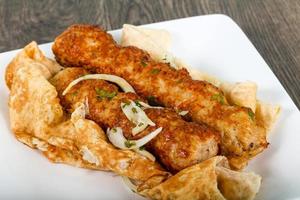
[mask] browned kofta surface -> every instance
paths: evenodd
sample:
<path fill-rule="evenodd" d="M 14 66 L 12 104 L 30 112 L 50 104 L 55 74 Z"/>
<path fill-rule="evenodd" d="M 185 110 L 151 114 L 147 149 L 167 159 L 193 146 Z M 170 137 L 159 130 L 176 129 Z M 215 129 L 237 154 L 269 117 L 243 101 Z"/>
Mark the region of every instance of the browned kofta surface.
<path fill-rule="evenodd" d="M 220 141 L 220 133 L 205 125 L 192 122 L 186 122 L 175 112 L 171 109 L 166 109 L 148 108 L 144 110 L 147 115 L 155 124 L 155 126 L 149 126 L 142 132 L 134 136 L 132 134 L 132 128 L 136 126 L 126 117 L 121 108 L 121 103 L 130 101 L 128 100 L 146 102 L 134 93 L 126 93 L 119 91 L 115 85 L 102 80 L 85 80 L 80 82 L 74 86 L 63 96 L 62 94 L 66 87 L 74 80 L 88 73 L 82 68 L 66 68 L 51 79 L 51 83 L 56 87 L 62 104 L 65 109 L 71 111 L 75 109 L 76 103 L 87 101 L 89 111 L 87 117 L 100 125 L 103 129 L 118 127 L 122 128 L 124 136 L 128 139 L 138 139 L 161 127 L 164 129 L 157 136 L 146 145 L 146 149 L 155 155 L 166 168 L 172 172 L 176 172 L 186 167 L 200 162 L 214 156 L 218 153 L 218 145 Z M 106 94 L 106 96 L 99 96 L 99 91 Z"/>
<path fill-rule="evenodd" d="M 132 85 L 140 96 L 150 99 L 177 110 L 184 110 L 189 111 L 188 115 L 192 120 L 201 124 L 203 122 L 213 127 L 222 133 L 222 144 L 221 146 L 222 154 L 228 157 L 230 162 L 231 166 L 237 169 L 244 167 L 249 159 L 257 154 L 267 147 L 266 132 L 264 128 L 258 126 L 253 112 L 248 108 L 229 105 L 220 89 L 207 82 L 192 80 L 186 69 L 176 70 L 168 64 L 156 62 L 152 60 L 148 53 L 135 47 L 122 47 L 116 44 L 111 35 L 104 31 L 99 27 L 88 25 L 73 25 L 56 38 L 55 42 L 52 48 L 58 62 L 65 66 L 74 66 L 83 67 L 94 73 L 100 73 L 113 74 L 124 78 Z"/>

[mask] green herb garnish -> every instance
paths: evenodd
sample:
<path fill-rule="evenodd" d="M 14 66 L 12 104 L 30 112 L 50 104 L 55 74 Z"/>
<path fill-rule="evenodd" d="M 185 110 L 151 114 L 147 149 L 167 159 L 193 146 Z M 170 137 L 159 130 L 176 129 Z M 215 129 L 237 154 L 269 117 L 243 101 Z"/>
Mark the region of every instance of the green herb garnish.
<path fill-rule="evenodd" d="M 154 69 L 153 69 L 150 71 L 152 75 L 153 74 L 158 74 L 160 71 L 161 70 L 156 68 Z"/>
<path fill-rule="evenodd" d="M 97 88 L 94 90 L 96 90 L 97 98 L 100 99 L 106 98 L 110 100 L 115 96 L 117 95 L 117 92 L 115 91 L 112 92 L 105 90 Z"/>
<path fill-rule="evenodd" d="M 140 127 L 144 125 L 144 123 L 140 123 L 139 122 L 138 127 Z"/>
<path fill-rule="evenodd" d="M 133 141 L 127 140 L 124 142 L 124 144 L 127 148 L 131 148 L 131 147 L 136 145 L 137 144 Z"/>
<path fill-rule="evenodd" d="M 132 110 L 133 113 L 137 113 L 137 109 L 133 107 Z"/>
<path fill-rule="evenodd" d="M 255 116 L 254 112 L 250 109 L 248 109 L 248 114 L 251 120 L 254 121 Z"/>
<path fill-rule="evenodd" d="M 145 151 L 145 146 L 141 146 L 140 148 L 139 146 L 139 150 L 143 151 L 144 149 Z"/>
<path fill-rule="evenodd" d="M 135 102 L 136 106 L 140 107 L 141 109 L 142 105 L 139 103 L 140 102 L 136 100 Z"/>
<path fill-rule="evenodd" d="M 143 59 L 141 62 L 142 67 L 146 67 L 148 65 Z"/>
<path fill-rule="evenodd" d="M 115 128 L 113 128 L 111 129 L 113 133 L 116 133 L 117 131 L 117 129 Z"/>
<path fill-rule="evenodd" d="M 223 95 L 219 93 L 220 94 L 215 94 L 211 96 L 211 100 L 213 100 L 217 101 L 223 105 L 225 103 L 224 98 L 224 96 Z"/>
<path fill-rule="evenodd" d="M 78 91 L 76 91 L 72 93 L 72 96 L 77 96 L 78 95 Z"/>
<path fill-rule="evenodd" d="M 127 101 L 122 103 L 125 105 L 121 106 L 124 108 L 129 105 L 131 104 L 129 103 L 131 102 Z"/>

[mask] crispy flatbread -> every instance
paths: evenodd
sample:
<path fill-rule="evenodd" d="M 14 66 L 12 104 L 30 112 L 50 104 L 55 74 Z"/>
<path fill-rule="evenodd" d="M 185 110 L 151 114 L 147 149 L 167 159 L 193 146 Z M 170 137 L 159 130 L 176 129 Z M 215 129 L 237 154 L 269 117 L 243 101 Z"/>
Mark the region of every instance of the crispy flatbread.
<path fill-rule="evenodd" d="M 42 51 L 38 48 L 37 43 L 34 41 L 24 47 L 24 49 L 18 53 L 18 54 L 10 63 L 7 67 L 6 70 L 5 77 L 6 83 L 9 88 L 11 87 L 13 77 L 15 72 L 22 66 L 24 62 L 33 64 L 38 65 L 38 67 L 42 74 L 48 79 L 62 69 L 62 68 L 58 63 L 53 60 L 46 58 Z"/>
<path fill-rule="evenodd" d="M 256 107 L 256 118 L 258 122 L 259 123 L 268 130 L 270 131 L 274 125 L 277 120 L 279 116 L 281 111 L 281 107 L 279 105 L 275 105 L 257 100 Z"/>
<path fill-rule="evenodd" d="M 37 149 L 41 151 L 46 158 L 50 161 L 54 163 L 60 163 L 67 164 L 72 166 L 90 169 L 98 169 L 96 165 L 90 163 L 82 159 L 82 157 L 79 153 L 79 152 L 74 151 L 70 151 L 66 149 L 60 148 L 62 147 L 52 145 L 46 141 L 44 141 L 28 134 L 15 134 L 15 137 L 21 142 L 34 149 Z"/>
<path fill-rule="evenodd" d="M 141 28 L 131 25 L 127 24 L 123 24 L 123 31 L 121 40 L 121 44 L 124 46 L 130 46 L 133 44 L 138 47 L 142 49 L 144 48 L 145 46 L 147 51 L 152 52 L 152 58 L 160 60 L 164 58 L 166 53 L 165 53 L 168 48 L 169 50 L 171 43 L 171 38 L 170 33 L 164 30 L 160 30 L 145 28 Z"/>
<path fill-rule="evenodd" d="M 230 170 L 226 158 L 221 156 L 217 156 L 183 170 L 166 181 L 150 190 L 146 191 L 147 195 L 154 199 L 179 199 L 186 200 L 190 199 L 209 200 L 239 200 L 253 199 L 258 191 L 261 183 L 261 177 L 252 173 L 238 172 Z"/>
<path fill-rule="evenodd" d="M 241 106 L 250 108 L 254 113 L 256 110 L 256 99 L 257 87 L 256 83 L 249 81 L 245 81 L 247 82 L 242 82 L 233 84 L 224 82 L 220 86 L 220 88 L 224 93 L 229 103 L 234 104 Z"/>

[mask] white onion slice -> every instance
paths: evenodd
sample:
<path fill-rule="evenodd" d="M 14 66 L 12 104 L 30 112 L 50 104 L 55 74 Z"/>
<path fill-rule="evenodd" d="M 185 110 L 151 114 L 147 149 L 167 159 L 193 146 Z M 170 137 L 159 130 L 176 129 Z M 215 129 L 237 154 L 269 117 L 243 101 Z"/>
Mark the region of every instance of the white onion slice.
<path fill-rule="evenodd" d="M 137 105 L 136 103 L 131 100 L 129 100 L 129 103 L 121 103 L 121 108 L 127 118 L 137 126 L 132 129 L 132 134 L 135 135 L 144 130 L 148 125 L 153 126 L 155 126 L 155 123 L 151 121 L 143 110 L 143 109 L 138 106 Z"/>
<path fill-rule="evenodd" d="M 142 155 L 150 160 L 154 162 L 156 159 L 151 153 L 145 150 L 135 149 L 134 150 L 134 151 Z"/>
<path fill-rule="evenodd" d="M 116 128 L 109 129 L 108 127 L 107 131 L 107 135 L 110 142 L 115 146 L 121 149 L 127 149 L 126 145 L 125 147 L 125 142 L 128 140 L 124 137 L 122 129 L 120 127 L 116 127 Z"/>
<path fill-rule="evenodd" d="M 135 140 L 137 148 L 138 147 L 139 147 L 143 146 L 148 143 L 148 142 L 154 138 L 162 131 L 162 127 L 161 127 L 159 128 L 158 128 L 152 132 L 145 136 L 137 140 Z"/>
<path fill-rule="evenodd" d="M 108 127 L 107 131 L 107 135 L 110 142 L 115 146 L 121 149 L 137 149 L 143 146 L 153 139 L 154 138 L 162 131 L 162 127 L 161 127 L 157 129 L 145 136 L 137 140 L 128 140 L 124 137 L 122 129 L 119 127 L 115 127 L 117 128 L 109 129 Z M 127 143 L 125 142 L 129 142 L 132 144 L 129 147 L 125 145 Z"/>
<path fill-rule="evenodd" d="M 99 79 L 109 81 L 118 84 L 124 92 L 130 92 L 135 93 L 135 91 L 131 85 L 124 79 L 118 76 L 107 74 L 89 74 L 78 78 L 72 81 L 63 92 L 62 95 L 64 95 L 75 85 L 80 82 L 84 80 L 95 79 Z"/>
<path fill-rule="evenodd" d="M 144 130 L 145 130 L 148 125 L 147 123 L 142 123 L 142 125 L 139 125 L 139 124 L 132 129 L 132 134 L 133 136 Z"/>
<path fill-rule="evenodd" d="M 164 107 L 155 106 L 151 106 L 143 102 L 139 101 L 137 102 L 146 109 L 148 108 L 161 109 Z"/>
<path fill-rule="evenodd" d="M 183 116 L 187 114 L 188 114 L 189 111 L 181 111 L 177 113 L 182 116 Z"/>

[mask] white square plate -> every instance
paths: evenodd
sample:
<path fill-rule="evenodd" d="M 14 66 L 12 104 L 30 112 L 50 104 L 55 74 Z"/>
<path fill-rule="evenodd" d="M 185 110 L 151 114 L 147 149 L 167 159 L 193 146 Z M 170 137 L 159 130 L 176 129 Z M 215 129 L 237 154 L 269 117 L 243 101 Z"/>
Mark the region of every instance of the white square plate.
<path fill-rule="evenodd" d="M 282 105 L 282 113 L 276 125 L 269 136 L 270 147 L 254 159 L 246 169 L 255 171 L 263 177 L 262 187 L 256 199 L 269 200 L 300 199 L 300 114 L 297 108 L 280 83 L 258 52 L 238 26 L 229 17 L 222 15 L 209 15 L 182 19 L 146 25 L 148 27 L 164 29 L 168 30 L 173 38 L 172 52 L 192 66 L 227 81 L 241 81 L 250 80 L 258 83 L 258 99 Z M 8 110 L 8 90 L 5 85 L 4 76 L 6 66 L 16 54 L 18 50 L 0 54 L 0 108 L 1 112 L 0 121 L 0 199 L 81 199 L 143 199 L 128 190 L 119 177 L 107 172 L 94 171 L 81 169 L 61 164 L 52 164 L 37 151 L 31 149 L 17 141 L 10 130 Z M 39 45 L 48 57 L 52 57 L 51 44 Z M 120 30 L 111 32 L 117 41 L 120 37 Z"/>

